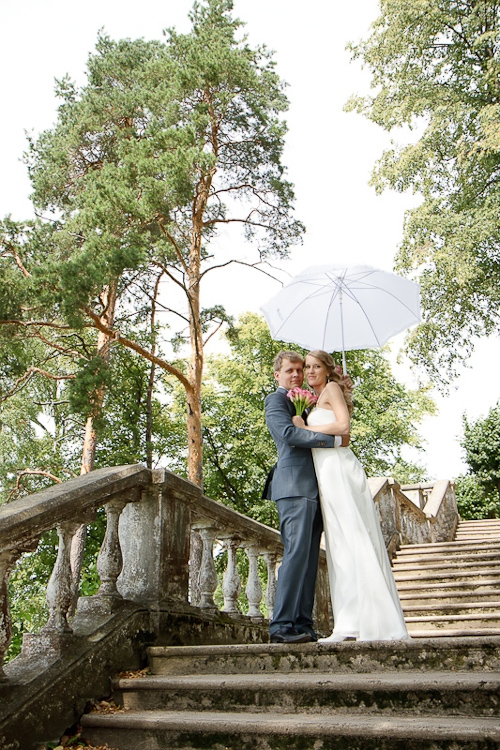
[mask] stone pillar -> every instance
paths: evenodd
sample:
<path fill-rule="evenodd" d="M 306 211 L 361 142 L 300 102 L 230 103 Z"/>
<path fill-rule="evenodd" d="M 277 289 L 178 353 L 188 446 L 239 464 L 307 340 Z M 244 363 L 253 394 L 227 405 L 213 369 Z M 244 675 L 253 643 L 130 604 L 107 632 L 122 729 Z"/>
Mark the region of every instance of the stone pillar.
<path fill-rule="evenodd" d="M 261 621 L 263 617 L 259 607 L 262 599 L 262 588 L 258 572 L 258 559 L 260 550 L 256 545 L 251 545 L 246 548 L 247 555 L 249 560 L 249 571 L 246 589 L 245 590 L 249 606 L 248 616 L 253 620 Z"/>
<path fill-rule="evenodd" d="M 125 506 L 127 501 L 123 499 L 114 499 L 104 505 L 107 519 L 107 524 L 105 536 L 97 560 L 97 570 L 101 580 L 101 584 L 97 595 L 104 596 L 110 596 L 118 598 L 122 598 L 116 584 L 119 575 L 122 569 L 123 561 L 118 530 L 120 514 Z"/>
<path fill-rule="evenodd" d="M 228 558 L 227 566 L 224 574 L 222 587 L 224 598 L 224 604 L 223 611 L 232 616 L 237 616 L 241 614 L 238 605 L 238 599 L 241 589 L 241 582 L 237 567 L 237 562 L 236 555 L 240 542 L 240 538 L 228 538 L 225 542 Z"/>
<path fill-rule="evenodd" d="M 67 522 L 56 527 L 59 540 L 57 557 L 47 588 L 46 599 L 49 611 L 49 618 L 47 623 L 40 631 L 45 634 L 54 633 L 58 634 L 71 633 L 72 630 L 67 621 L 67 614 L 73 599 L 73 582 L 70 562 L 71 542 L 73 536 L 80 524 L 75 522 Z"/>
<path fill-rule="evenodd" d="M 200 609 L 216 612 L 217 608 L 214 601 L 213 596 L 217 587 L 218 581 L 213 554 L 213 550 L 217 529 L 210 526 L 208 527 L 198 528 L 203 544 L 202 558 L 199 581 L 201 599 L 200 604 Z"/>
<path fill-rule="evenodd" d="M 118 590 L 125 599 L 147 604 L 166 602 L 186 606 L 188 602 L 190 534 L 191 520 L 190 497 L 184 498 L 181 492 L 182 480 L 166 471 L 153 471 L 153 486 L 143 493 L 140 502 L 129 503 L 121 514 L 119 527 L 121 548 L 123 556 L 123 567 L 117 583 Z M 201 491 L 193 486 L 193 493 Z"/>
<path fill-rule="evenodd" d="M 268 619 L 272 621 L 275 598 L 277 577 L 276 572 L 278 557 L 277 552 L 271 552 L 267 551 L 263 556 L 267 566 L 267 583 L 265 601 L 268 611 Z"/>

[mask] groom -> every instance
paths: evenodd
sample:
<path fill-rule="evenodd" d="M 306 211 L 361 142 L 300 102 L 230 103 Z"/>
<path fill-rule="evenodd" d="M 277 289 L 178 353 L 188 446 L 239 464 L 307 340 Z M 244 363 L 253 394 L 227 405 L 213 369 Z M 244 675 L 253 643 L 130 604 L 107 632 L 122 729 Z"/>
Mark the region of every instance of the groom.
<path fill-rule="evenodd" d="M 280 522 L 280 530 L 284 547 L 283 561 L 279 569 L 273 616 L 270 626 L 270 642 L 275 643 L 301 643 L 318 640 L 313 628 L 312 613 L 319 554 L 319 545 L 323 526 L 311 448 L 329 448 L 349 444 L 349 436 L 333 436 L 297 428 L 293 425 L 292 418 L 295 414 L 295 407 L 287 397 L 288 390 L 303 385 L 303 359 L 298 353 L 291 351 L 280 351 L 274 361 L 274 376 L 278 384 L 277 390 L 266 398 L 265 405 L 266 423 L 278 449 L 278 461 L 265 497 L 276 501 Z"/>

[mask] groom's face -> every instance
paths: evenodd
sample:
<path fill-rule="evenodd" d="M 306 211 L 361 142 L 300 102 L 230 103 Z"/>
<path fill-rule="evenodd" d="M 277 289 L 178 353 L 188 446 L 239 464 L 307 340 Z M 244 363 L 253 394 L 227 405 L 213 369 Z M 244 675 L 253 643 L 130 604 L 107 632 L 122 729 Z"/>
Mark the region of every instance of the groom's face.
<path fill-rule="evenodd" d="M 274 375 L 279 385 L 289 390 L 295 387 L 301 387 L 303 383 L 303 360 L 291 361 L 287 359 L 283 359 L 280 370 L 275 372 Z"/>

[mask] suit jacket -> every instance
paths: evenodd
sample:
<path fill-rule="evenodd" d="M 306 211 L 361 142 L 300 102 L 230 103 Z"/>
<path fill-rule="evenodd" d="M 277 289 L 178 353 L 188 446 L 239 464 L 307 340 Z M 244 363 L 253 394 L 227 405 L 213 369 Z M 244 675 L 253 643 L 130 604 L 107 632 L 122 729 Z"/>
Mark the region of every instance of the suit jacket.
<path fill-rule="evenodd" d="M 328 435 L 295 427 L 291 419 L 295 414 L 295 408 L 292 402 L 287 398 L 285 389 L 279 389 L 267 397 L 265 403 L 265 415 L 268 428 L 276 444 L 278 452 L 278 462 L 274 468 L 274 472 L 265 496 L 269 499 L 276 500 L 286 497 L 296 497 L 300 496 L 314 498 L 318 496 L 318 488 L 311 451 L 311 448 L 334 448 L 335 436 Z"/>

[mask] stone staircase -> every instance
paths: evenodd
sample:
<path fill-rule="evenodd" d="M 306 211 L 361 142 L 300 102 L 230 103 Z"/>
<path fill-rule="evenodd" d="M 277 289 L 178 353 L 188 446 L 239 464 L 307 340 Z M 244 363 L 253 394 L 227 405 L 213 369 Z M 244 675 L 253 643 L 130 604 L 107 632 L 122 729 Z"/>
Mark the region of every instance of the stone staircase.
<path fill-rule="evenodd" d="M 404 546 L 398 552 L 392 564 L 409 632 L 414 638 L 444 636 L 479 636 L 500 635 L 500 520 L 493 519 L 480 521 L 463 521 L 459 524 L 454 542 Z"/>
<path fill-rule="evenodd" d="M 488 750 L 500 747 L 500 636 L 487 639 L 463 638 L 416 639 L 409 642 L 391 642 L 285 645 L 266 644 L 196 647 L 153 647 L 149 652 L 151 674 L 118 679 L 114 684 L 114 701 L 123 708 L 113 713 L 92 713 L 82 716 L 83 737 L 95 745 L 124 750 L 157 750 L 164 747 L 179 750 L 237 750 L 414 750 L 461 749 Z"/>
<path fill-rule="evenodd" d="M 184 647 L 155 647 L 149 649 L 149 672 L 117 679 L 113 685 L 113 700 L 119 708 L 109 713 L 89 713 L 82 717 L 83 735 L 88 741 L 120 750 L 202 750 L 383 750 L 489 750 L 500 747 L 500 521 L 461 522 L 454 542 L 405 547 L 397 554 L 394 569 L 412 641 L 396 642 L 284 645 L 266 644 Z"/>

